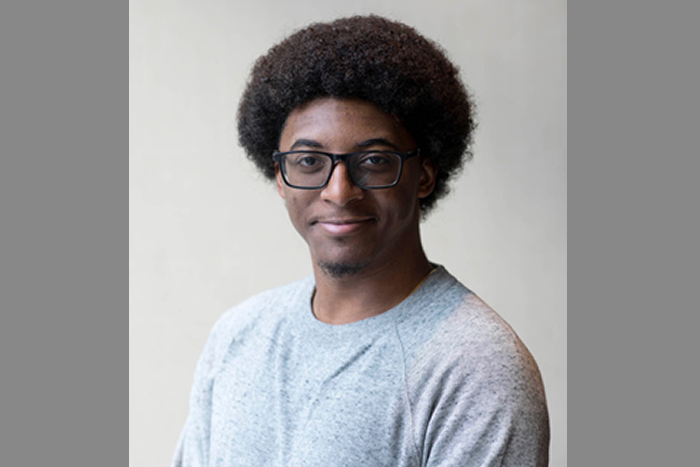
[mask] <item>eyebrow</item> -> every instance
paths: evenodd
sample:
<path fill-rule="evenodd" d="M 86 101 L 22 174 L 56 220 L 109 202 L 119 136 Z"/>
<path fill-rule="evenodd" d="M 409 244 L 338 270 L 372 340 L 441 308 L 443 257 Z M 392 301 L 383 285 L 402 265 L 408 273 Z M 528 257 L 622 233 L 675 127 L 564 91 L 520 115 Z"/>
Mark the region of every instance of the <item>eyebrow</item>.
<path fill-rule="evenodd" d="M 316 141 L 302 138 L 295 141 L 290 148 L 290 150 L 294 150 L 296 148 L 301 146 L 308 147 L 319 148 L 319 149 L 324 147 L 322 144 Z"/>
<path fill-rule="evenodd" d="M 399 150 L 399 148 L 388 140 L 384 138 L 374 138 L 372 139 L 366 140 L 356 145 L 360 148 L 365 148 L 379 145 L 384 146 L 388 146 L 396 150 Z"/>
<path fill-rule="evenodd" d="M 362 149 L 377 145 L 390 147 L 396 150 L 399 150 L 399 148 L 388 140 L 384 138 L 373 138 L 361 142 L 356 145 L 358 148 Z M 325 146 L 317 141 L 301 138 L 300 138 L 291 145 L 290 150 L 300 147 L 308 147 L 321 149 Z"/>

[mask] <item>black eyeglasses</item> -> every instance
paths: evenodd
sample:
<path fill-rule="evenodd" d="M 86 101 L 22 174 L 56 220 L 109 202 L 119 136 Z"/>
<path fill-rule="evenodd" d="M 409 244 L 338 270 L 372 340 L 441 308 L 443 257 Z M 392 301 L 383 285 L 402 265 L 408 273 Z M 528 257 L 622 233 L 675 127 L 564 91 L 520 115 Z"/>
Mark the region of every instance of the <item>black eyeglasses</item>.
<path fill-rule="evenodd" d="M 300 189 L 319 189 L 327 186 L 337 161 L 344 161 L 350 178 L 355 185 L 363 189 L 376 189 L 391 188 L 399 182 L 401 175 L 404 161 L 417 155 L 421 152 L 417 149 L 410 152 L 386 151 L 381 150 L 365 151 L 343 154 L 334 154 L 318 151 L 303 151 L 273 152 L 273 158 L 279 165 L 284 182 L 290 187 Z"/>

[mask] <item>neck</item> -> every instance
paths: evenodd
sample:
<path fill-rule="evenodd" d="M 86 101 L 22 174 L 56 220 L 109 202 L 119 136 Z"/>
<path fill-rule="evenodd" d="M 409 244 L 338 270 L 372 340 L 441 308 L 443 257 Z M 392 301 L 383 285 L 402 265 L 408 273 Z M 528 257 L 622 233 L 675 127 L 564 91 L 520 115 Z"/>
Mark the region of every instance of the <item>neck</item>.
<path fill-rule="evenodd" d="M 412 293 L 433 268 L 419 243 L 415 251 L 390 260 L 378 265 L 368 265 L 358 272 L 340 277 L 331 276 L 318 265 L 314 263 L 314 272 L 316 283 L 316 290 L 312 304 L 316 319 L 331 324 L 346 324 L 362 320 L 382 313 L 397 305 Z"/>

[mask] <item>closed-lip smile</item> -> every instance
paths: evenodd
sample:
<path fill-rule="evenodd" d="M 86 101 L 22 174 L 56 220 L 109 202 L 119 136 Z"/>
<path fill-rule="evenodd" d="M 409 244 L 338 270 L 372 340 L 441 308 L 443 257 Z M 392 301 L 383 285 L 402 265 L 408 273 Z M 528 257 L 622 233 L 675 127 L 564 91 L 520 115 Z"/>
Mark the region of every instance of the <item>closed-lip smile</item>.
<path fill-rule="evenodd" d="M 311 225 L 317 225 L 327 232 L 336 235 L 349 234 L 361 229 L 370 223 L 374 221 L 374 219 L 370 217 L 359 217 L 357 218 L 323 218 L 315 220 Z"/>

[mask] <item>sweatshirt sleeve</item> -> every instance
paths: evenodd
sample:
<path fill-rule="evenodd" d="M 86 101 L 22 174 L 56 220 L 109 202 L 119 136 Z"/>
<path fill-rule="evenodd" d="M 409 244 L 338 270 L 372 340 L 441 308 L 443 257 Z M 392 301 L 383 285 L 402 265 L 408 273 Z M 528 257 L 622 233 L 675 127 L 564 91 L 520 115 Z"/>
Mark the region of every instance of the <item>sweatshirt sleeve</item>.
<path fill-rule="evenodd" d="M 460 370 L 454 370 L 452 374 L 444 374 L 432 389 L 430 399 L 423 399 L 418 408 L 426 422 L 421 439 L 422 465 L 429 467 L 467 466 L 480 467 L 544 467 L 548 465 L 549 434 L 548 416 L 541 385 L 535 375 L 525 375 L 517 370 L 507 375 L 506 379 L 480 374 L 460 375 Z"/>
<path fill-rule="evenodd" d="M 548 463 L 549 445 L 549 421 L 543 384 L 536 363 L 526 348 L 511 329 L 494 317 L 488 319 L 486 323 L 450 323 L 435 336 L 429 352 L 421 355 L 408 378 L 408 391 L 414 412 L 415 440 L 421 466 L 427 467 L 546 467 Z M 470 332 L 475 328 L 485 328 L 485 332 Z M 467 328 L 466 335 L 461 331 Z"/>
<path fill-rule="evenodd" d="M 190 396 L 188 417 L 180 435 L 171 466 L 176 467 L 206 467 L 209 462 L 209 454 L 213 383 L 219 366 L 227 347 L 227 342 L 230 338 L 230 325 L 232 310 L 222 316 L 213 327 L 197 364 Z"/>

